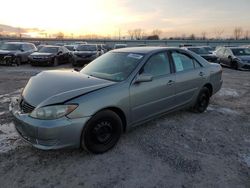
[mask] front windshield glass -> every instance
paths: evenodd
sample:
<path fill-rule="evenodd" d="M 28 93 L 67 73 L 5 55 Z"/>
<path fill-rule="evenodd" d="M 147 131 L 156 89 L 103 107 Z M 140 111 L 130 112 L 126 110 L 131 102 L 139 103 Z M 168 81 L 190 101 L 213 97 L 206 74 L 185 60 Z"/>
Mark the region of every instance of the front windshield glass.
<path fill-rule="evenodd" d="M 16 50 L 21 50 L 22 45 L 20 44 L 10 43 L 6 43 L 1 46 L 1 50 L 11 50 L 9 51 Z"/>
<path fill-rule="evenodd" d="M 197 54 L 209 54 L 209 52 L 204 48 L 188 48 L 188 50 L 195 52 Z"/>
<path fill-rule="evenodd" d="M 74 51 L 74 46 L 64 46 L 70 51 Z"/>
<path fill-rule="evenodd" d="M 143 55 L 139 54 L 127 53 L 125 53 L 110 52 L 103 55 L 92 62 L 82 69 L 81 72 L 82 73 L 95 77 L 108 80 L 119 82 L 125 80 L 132 72 L 143 58 Z"/>
<path fill-rule="evenodd" d="M 78 51 L 97 51 L 97 49 L 96 45 L 80 45 L 75 49 Z"/>
<path fill-rule="evenodd" d="M 42 47 L 39 51 L 39 52 L 46 53 L 57 53 L 59 48 L 57 47 Z"/>
<path fill-rule="evenodd" d="M 250 56 L 250 49 L 246 48 L 240 48 L 238 49 L 232 49 L 233 54 L 236 56 Z"/>

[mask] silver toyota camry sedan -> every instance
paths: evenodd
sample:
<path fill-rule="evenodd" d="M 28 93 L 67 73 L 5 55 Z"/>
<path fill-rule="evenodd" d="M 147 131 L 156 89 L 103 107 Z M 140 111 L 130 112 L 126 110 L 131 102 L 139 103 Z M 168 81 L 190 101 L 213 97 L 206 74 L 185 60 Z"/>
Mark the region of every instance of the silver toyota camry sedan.
<path fill-rule="evenodd" d="M 93 153 L 102 153 L 107 151 L 113 147 L 118 141 L 122 133 L 129 129 L 170 111 L 186 108 L 190 108 L 194 111 L 200 113 L 204 112 L 208 106 L 210 97 L 220 89 L 222 84 L 222 69 L 219 64 L 209 63 L 201 57 L 189 51 L 177 48 L 155 47 L 138 47 L 136 48 L 125 48 L 111 51 L 93 61 L 80 71 L 67 71 L 63 70 L 45 71 L 38 74 L 30 79 L 19 98 L 11 103 L 11 110 L 14 117 L 16 129 L 20 136 L 35 147 L 42 149 L 55 149 L 69 147 L 81 147 Z"/>

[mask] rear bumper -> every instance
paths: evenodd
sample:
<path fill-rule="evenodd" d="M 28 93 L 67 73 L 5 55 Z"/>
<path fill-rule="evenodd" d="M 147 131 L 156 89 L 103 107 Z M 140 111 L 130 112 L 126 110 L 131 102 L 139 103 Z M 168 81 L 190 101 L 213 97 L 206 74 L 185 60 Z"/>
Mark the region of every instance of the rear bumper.
<path fill-rule="evenodd" d="M 65 148 L 80 148 L 82 130 L 84 126 L 90 117 L 79 118 L 75 119 L 70 119 L 66 117 L 54 120 L 43 120 L 35 119 L 31 117 L 27 114 L 21 114 L 19 111 L 12 107 L 11 110 L 14 120 L 15 127 L 20 136 L 27 142 L 33 145 L 34 147 L 45 150 Z"/>

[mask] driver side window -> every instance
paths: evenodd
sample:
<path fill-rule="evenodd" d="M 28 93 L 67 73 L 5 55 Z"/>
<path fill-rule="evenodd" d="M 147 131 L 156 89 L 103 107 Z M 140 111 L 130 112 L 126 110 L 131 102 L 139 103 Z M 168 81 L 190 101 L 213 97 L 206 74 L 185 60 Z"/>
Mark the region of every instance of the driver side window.
<path fill-rule="evenodd" d="M 150 57 L 150 58 L 144 66 L 142 73 L 150 74 L 154 77 L 170 74 L 171 73 L 170 69 L 170 65 L 168 57 L 164 54 L 166 53 L 159 53 Z"/>

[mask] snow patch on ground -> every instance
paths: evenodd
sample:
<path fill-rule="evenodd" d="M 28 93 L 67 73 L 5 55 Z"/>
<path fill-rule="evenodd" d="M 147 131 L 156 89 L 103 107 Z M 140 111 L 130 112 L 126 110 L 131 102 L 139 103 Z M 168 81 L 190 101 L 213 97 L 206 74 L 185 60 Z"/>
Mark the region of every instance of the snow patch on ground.
<path fill-rule="evenodd" d="M 209 105 L 207 109 L 208 113 L 210 111 L 214 111 L 218 112 L 222 114 L 229 115 L 237 115 L 241 114 L 237 111 L 233 110 L 229 108 L 224 107 L 220 107 L 212 105 L 210 105 L 210 107 Z"/>
<path fill-rule="evenodd" d="M 0 112 L 0 116 L 4 115 L 6 112 Z"/>
<path fill-rule="evenodd" d="M 17 97 L 22 91 L 22 89 L 19 89 L 15 91 L 7 94 L 0 95 L 0 103 L 3 103 L 1 104 L 6 103 L 12 102 L 11 101 L 11 97 Z"/>
<path fill-rule="evenodd" d="M 248 166 L 246 167 L 250 167 L 250 155 L 243 155 L 242 157 L 242 161 Z"/>
<path fill-rule="evenodd" d="M 219 96 L 226 96 L 235 97 L 239 97 L 240 96 L 238 92 L 234 89 L 228 88 L 221 88 L 221 89 L 218 93 Z"/>
<path fill-rule="evenodd" d="M 9 123 L 7 124 L 0 124 L 0 153 L 4 153 L 16 148 L 19 144 L 20 145 L 21 140 L 16 132 L 15 128 L 13 123 Z"/>

